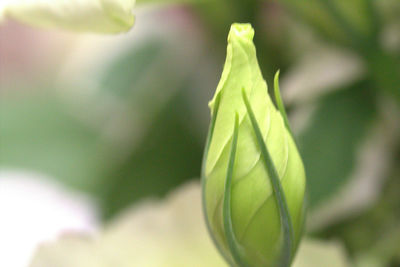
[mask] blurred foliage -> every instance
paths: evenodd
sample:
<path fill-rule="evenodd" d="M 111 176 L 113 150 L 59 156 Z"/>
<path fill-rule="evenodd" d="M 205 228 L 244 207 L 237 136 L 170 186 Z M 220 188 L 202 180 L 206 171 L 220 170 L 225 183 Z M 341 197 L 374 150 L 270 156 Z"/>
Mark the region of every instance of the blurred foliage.
<path fill-rule="evenodd" d="M 111 147 L 100 146 L 100 137 L 98 133 L 71 115 L 66 106 L 57 99 L 53 93 L 49 92 L 46 96 L 24 97 L 1 97 L 0 102 L 0 163 L 3 168 L 20 168 L 42 172 L 50 176 L 54 177 L 70 186 L 93 192 L 93 184 L 99 183 L 97 179 L 104 169 L 108 165 Z"/>
<path fill-rule="evenodd" d="M 153 122 L 151 126 L 147 129 L 147 133 L 136 149 L 130 153 L 126 160 L 109 171 L 108 175 L 111 176 L 105 180 L 113 182 L 108 186 L 104 186 L 105 193 L 103 198 L 105 210 L 104 211 L 106 217 L 113 215 L 118 211 L 126 207 L 134 201 L 139 200 L 144 197 L 155 194 L 161 196 L 184 181 L 192 178 L 199 177 L 199 172 L 203 145 L 190 130 L 190 122 L 185 114 L 185 110 L 189 108 L 185 102 L 183 94 L 186 90 L 180 90 L 160 112 Z"/>
<path fill-rule="evenodd" d="M 130 126 L 138 133 L 139 139 L 135 134 L 125 140 L 125 145 L 126 154 L 113 166 L 103 173 L 100 196 L 103 209 L 104 218 L 110 218 L 133 202 L 149 196 L 162 196 L 170 190 L 185 181 L 199 176 L 203 144 L 200 138 L 205 133 L 195 134 L 196 128 L 191 125 L 191 87 L 196 87 L 192 71 L 183 62 L 183 68 L 187 67 L 183 73 L 176 71 L 182 67 L 179 62 L 175 62 L 174 45 L 159 38 L 149 38 L 136 47 L 120 54 L 107 68 L 104 75 L 100 77 L 98 96 L 110 96 L 118 102 L 128 107 L 127 117 L 135 117 L 136 122 Z"/>
<path fill-rule="evenodd" d="M 146 92 L 147 88 L 138 86 L 134 88 L 133 85 L 140 84 L 141 80 L 148 78 L 148 72 L 151 72 L 154 68 L 153 63 L 166 52 L 165 45 L 163 45 L 161 40 L 150 40 L 138 48 L 123 54 L 108 67 L 108 71 L 106 71 L 104 76 L 100 77 L 100 89 L 117 96 L 122 99 L 126 98 L 134 100 L 141 100 L 134 103 L 136 104 L 148 105 L 152 103 L 143 103 Z"/>
<path fill-rule="evenodd" d="M 397 166 L 390 175 L 382 191 L 382 195 L 374 205 L 369 210 L 354 218 L 349 219 L 318 233 L 319 237 L 330 238 L 341 238 L 351 254 L 356 258 L 360 256 L 360 262 L 363 257 L 376 259 L 381 266 L 391 266 L 395 267 L 400 265 L 400 203 L 399 199 L 400 183 L 400 168 Z M 399 152 L 397 155 L 400 156 Z"/>
<path fill-rule="evenodd" d="M 361 82 L 351 87 L 325 95 L 320 101 L 310 121 L 309 127 L 303 131 L 298 140 L 300 149 L 307 172 L 307 177 L 309 202 L 311 206 L 315 205 L 325 198 L 329 198 L 341 188 L 346 182 L 348 177 L 355 166 L 357 152 L 361 143 L 368 132 L 374 118 L 375 109 L 373 99 L 374 95 L 368 87 L 367 82 Z"/>

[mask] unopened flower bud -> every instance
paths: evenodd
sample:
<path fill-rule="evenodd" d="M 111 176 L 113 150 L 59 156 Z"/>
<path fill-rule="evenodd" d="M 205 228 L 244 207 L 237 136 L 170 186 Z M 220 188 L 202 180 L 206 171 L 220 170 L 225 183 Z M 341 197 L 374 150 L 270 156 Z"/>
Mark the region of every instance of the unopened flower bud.
<path fill-rule="evenodd" d="M 253 43 L 254 31 L 250 24 L 232 24 L 229 35 L 226 60 L 222 76 L 210 105 L 212 120 L 203 165 L 203 203 L 208 226 L 215 243 L 227 260 L 233 264 L 241 266 L 279 266 L 286 256 L 286 265 L 290 264 L 301 237 L 304 217 L 305 174 L 303 164 L 289 128 L 283 109 L 277 110 L 268 94 L 267 85 L 264 80 L 257 61 L 255 47 Z"/>

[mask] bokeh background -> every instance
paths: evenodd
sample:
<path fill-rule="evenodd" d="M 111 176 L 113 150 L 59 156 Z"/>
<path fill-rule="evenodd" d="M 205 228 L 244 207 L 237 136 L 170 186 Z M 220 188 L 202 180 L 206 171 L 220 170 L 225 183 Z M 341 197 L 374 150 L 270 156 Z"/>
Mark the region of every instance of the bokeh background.
<path fill-rule="evenodd" d="M 341 243 L 350 262 L 358 266 L 400 266 L 400 2 L 396 0 L 311 1 L 279 0 L 238 0 L 192 1 L 183 4 L 153 3 L 137 2 L 135 27 L 126 34 L 111 35 L 80 34 L 64 31 L 33 28 L 12 20 L 3 21 L 0 27 L 0 226 L 0 246 L 20 252 L 8 254 L 10 264 L 23 249 L 28 255 L 39 241 L 54 237 L 66 229 L 96 231 L 99 224 L 110 221 L 123 210 L 149 197 L 161 197 L 188 180 L 198 179 L 209 119 L 208 103 L 217 85 L 224 61 L 227 33 L 232 22 L 250 22 L 256 30 L 255 41 L 261 68 L 271 88 L 273 74 L 280 68 L 282 92 L 305 165 L 308 182 L 308 235 L 324 240 L 335 240 Z"/>

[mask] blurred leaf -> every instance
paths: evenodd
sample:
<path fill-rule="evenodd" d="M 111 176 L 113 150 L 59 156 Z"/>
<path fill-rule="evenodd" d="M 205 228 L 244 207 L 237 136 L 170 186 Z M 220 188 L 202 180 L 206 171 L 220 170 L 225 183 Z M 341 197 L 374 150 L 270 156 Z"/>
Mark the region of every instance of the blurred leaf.
<path fill-rule="evenodd" d="M 373 206 L 382 193 L 383 185 L 385 181 L 385 175 L 389 169 L 394 153 L 393 149 L 398 139 L 396 135 L 389 124 L 375 119 L 371 128 L 363 139 L 357 152 L 355 165 L 350 175 L 349 181 L 327 200 L 319 204 L 317 208 L 313 209 L 309 217 L 308 224 L 308 229 L 312 231 L 318 231 L 318 229 L 327 229 L 331 225 L 353 218 L 361 214 Z"/>
<path fill-rule="evenodd" d="M 305 22 L 313 29 L 317 32 L 319 37 L 324 37 L 330 44 L 335 43 L 340 46 L 350 48 L 362 57 L 366 63 L 368 77 L 372 77 L 376 84 L 376 88 L 388 92 L 400 102 L 400 59 L 399 55 L 394 55 L 386 53 L 383 48 L 382 39 L 385 21 L 390 20 L 385 17 L 391 17 L 399 8 L 395 1 L 387 0 L 380 1 L 362 0 L 356 0 L 349 2 L 344 2 L 340 0 L 312 0 L 305 4 L 300 1 L 286 0 L 282 1 L 288 9 L 299 18 L 301 22 Z"/>
<path fill-rule="evenodd" d="M 320 202 L 330 197 L 340 189 L 346 182 L 355 164 L 355 159 L 356 153 L 372 121 L 375 112 L 374 105 L 374 100 L 370 90 L 366 83 L 359 83 L 345 90 L 338 91 L 324 97 L 319 104 L 314 114 L 308 127 L 300 136 L 298 140 L 300 149 L 306 169 L 309 198 L 311 207 L 315 206 Z"/>
<path fill-rule="evenodd" d="M 395 22 L 395 21 L 400 22 L 399 11 L 400 13 L 400 1 L 396 0 L 379 0 L 381 1 L 376 1 L 374 4 L 376 5 L 378 12 L 378 13 L 382 20 L 386 23 Z"/>
<path fill-rule="evenodd" d="M 197 136 L 193 135 L 191 130 L 193 122 L 186 116 L 189 108 L 184 96 L 185 90 L 181 90 L 159 113 L 146 132 L 138 147 L 133 150 L 126 160 L 109 173 L 110 178 L 106 180 L 113 181 L 108 186 L 104 186 L 105 192 L 104 198 L 105 216 L 109 217 L 113 215 L 118 211 L 133 202 L 147 196 L 156 195 L 162 195 L 186 180 L 195 177 L 199 177 L 201 158 L 203 147 L 202 143 Z"/>
<path fill-rule="evenodd" d="M 87 100 L 74 109 L 77 115 L 86 114 L 87 119 L 99 118 L 97 123 L 119 151 L 112 168 L 102 172 L 101 197 L 105 217 L 109 218 L 124 207 L 144 197 L 161 195 L 188 179 L 199 176 L 204 134 L 199 121 L 195 119 L 195 108 L 202 100 L 196 91 L 203 90 L 208 83 L 198 78 L 203 76 L 197 72 L 202 65 L 198 59 L 199 48 L 193 37 L 183 42 L 182 36 L 172 30 L 163 37 L 154 32 L 139 42 L 135 42 L 120 51 L 102 68 L 97 72 L 89 73 L 89 80 L 84 73 L 77 73 L 77 88 L 83 88 L 87 84 L 94 84 L 93 90 L 88 90 Z M 207 109 L 207 98 L 204 98 L 204 109 Z M 69 98 L 76 103 L 75 96 Z M 79 84 L 80 77 L 84 83 Z M 194 59 L 187 60 L 189 56 Z"/>
<path fill-rule="evenodd" d="M 180 62 L 183 52 L 176 51 L 180 49 L 162 38 L 150 37 L 143 42 L 121 53 L 111 62 L 106 67 L 104 71 L 97 77 L 98 89 L 95 93 L 94 98 L 98 97 L 110 97 L 117 101 L 122 105 L 126 105 L 131 113 L 132 111 L 145 125 L 148 120 L 152 120 L 154 115 L 158 112 L 178 89 L 178 88 L 191 72 L 194 66 L 191 62 Z"/>
<path fill-rule="evenodd" d="M 316 30 L 319 35 L 324 37 L 331 41 L 344 45 L 366 45 L 359 42 L 363 38 L 371 38 L 375 33 L 377 25 L 373 7 L 369 0 L 356 0 L 349 2 L 344 2 L 340 0 L 314 0 L 308 1 L 306 5 L 304 2 L 292 0 L 282 0 L 288 10 Z"/>
<path fill-rule="evenodd" d="M 375 7 L 373 1 L 369 0 L 354 0 L 346 3 L 340 0 L 335 0 L 334 3 L 337 8 L 339 13 L 343 15 L 343 19 L 347 20 L 350 26 L 354 28 L 354 30 L 362 35 L 367 36 L 371 36 L 374 32 L 375 28 L 379 27 L 375 12 Z"/>
<path fill-rule="evenodd" d="M 101 78 L 100 76 L 100 90 L 102 90 L 117 96 L 122 99 L 130 98 L 143 100 L 140 96 L 146 93 L 146 88 L 140 87 L 134 85 L 140 84 L 144 80 L 149 79 L 149 72 L 152 73 L 152 69 L 156 67 L 153 65 L 158 63 L 160 58 L 165 57 L 166 51 L 168 47 L 161 40 L 155 39 L 146 40 L 145 44 L 141 45 L 134 49 L 132 49 L 116 58 L 107 68 L 107 70 Z M 155 72 L 153 76 L 157 77 Z M 137 101 L 139 105 L 141 101 Z"/>
<path fill-rule="evenodd" d="M 22 98 L 2 97 L 0 101 L 0 168 L 21 168 L 43 173 L 60 180 L 68 185 L 85 190 L 92 191 L 97 181 L 98 176 L 107 165 L 108 149 L 99 145 L 100 140 L 97 132 L 85 125 L 70 114 L 62 103 L 49 93 L 46 97 L 26 97 Z"/>
<path fill-rule="evenodd" d="M 400 106 L 400 55 L 396 56 L 385 52 L 380 50 L 377 50 L 365 55 L 369 69 L 369 75 L 374 81 L 376 85 L 376 89 L 379 89 L 385 91 L 391 95 L 388 96 L 394 97 Z"/>
<path fill-rule="evenodd" d="M 257 0 L 249 0 L 245 1 L 239 0 L 207 0 L 205 1 L 197 1 L 196 5 L 194 5 L 194 10 L 206 26 L 206 30 L 211 33 L 212 51 L 218 49 L 219 49 L 218 53 L 223 54 L 225 50 L 226 42 L 226 36 L 232 23 L 239 22 L 244 22 L 251 23 L 254 27 L 256 23 L 257 12 L 260 11 L 261 2 Z M 221 58 L 222 62 L 223 58 Z"/>
<path fill-rule="evenodd" d="M 397 160 L 394 164 L 379 200 L 368 210 L 362 214 L 350 219 L 329 227 L 330 228 L 317 234 L 324 238 L 341 238 L 348 249 L 349 253 L 357 258 L 357 266 L 364 267 L 367 261 L 372 266 L 399 266 L 400 262 L 400 193 L 400 169 Z"/>

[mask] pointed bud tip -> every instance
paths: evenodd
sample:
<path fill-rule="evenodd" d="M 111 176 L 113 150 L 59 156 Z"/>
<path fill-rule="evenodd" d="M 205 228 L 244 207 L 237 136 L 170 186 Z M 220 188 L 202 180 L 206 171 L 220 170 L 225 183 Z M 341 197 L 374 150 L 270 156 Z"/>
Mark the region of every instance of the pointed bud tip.
<path fill-rule="evenodd" d="M 252 41 L 254 36 L 254 30 L 251 25 L 252 24 L 246 23 L 235 23 L 231 25 L 230 31 L 228 37 L 228 42 L 239 39 L 248 41 Z"/>

